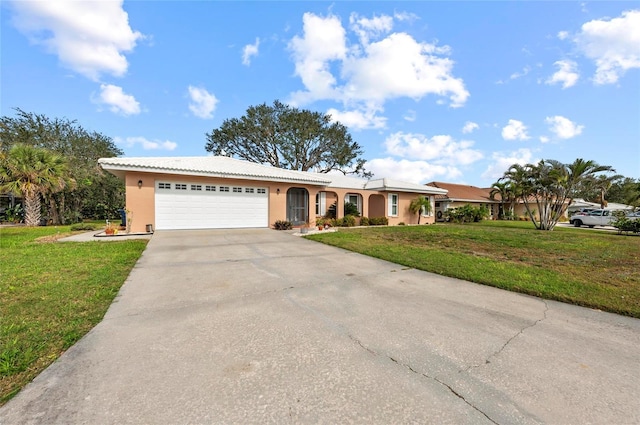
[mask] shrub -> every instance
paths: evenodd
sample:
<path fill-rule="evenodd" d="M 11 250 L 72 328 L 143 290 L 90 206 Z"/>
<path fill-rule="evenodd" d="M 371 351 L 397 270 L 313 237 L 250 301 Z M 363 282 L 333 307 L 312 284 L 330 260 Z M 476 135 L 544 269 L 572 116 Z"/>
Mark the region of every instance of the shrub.
<path fill-rule="evenodd" d="M 290 230 L 294 227 L 290 221 L 282 220 L 277 220 L 274 224 L 274 229 L 277 230 Z"/>
<path fill-rule="evenodd" d="M 386 217 L 371 217 L 373 218 L 369 218 L 369 224 L 373 226 L 378 225 L 388 225 L 388 218 Z"/>
<path fill-rule="evenodd" d="M 469 204 L 459 207 L 455 208 L 447 209 L 445 213 L 446 217 L 446 221 L 450 221 L 458 223 L 477 222 L 486 218 L 489 214 L 489 210 L 485 206 L 474 207 Z"/>
<path fill-rule="evenodd" d="M 90 223 L 78 223 L 71 226 L 70 225 L 70 230 L 73 231 L 90 231 L 97 230 L 98 226 L 94 224 Z"/>
<path fill-rule="evenodd" d="M 359 217 L 359 213 L 357 205 L 350 202 L 345 202 L 344 207 L 344 212 L 345 216 L 352 215 L 350 216 Z M 337 218 L 336 209 L 337 206 L 335 202 L 328 208 L 326 215 L 327 218 Z"/>
<path fill-rule="evenodd" d="M 336 217 L 336 203 L 334 202 L 335 203 L 331 204 L 327 210 L 325 217 L 329 219 L 335 219 Z"/>
<path fill-rule="evenodd" d="M 359 217 L 360 215 L 357 205 L 354 204 L 350 202 L 345 202 L 344 207 L 344 212 L 346 218 L 346 216 L 350 216 Z"/>
<path fill-rule="evenodd" d="M 400 222 L 399 224 L 398 222 L 398 226 L 405 226 L 405 223 L 404 222 Z"/>
<path fill-rule="evenodd" d="M 614 227 L 618 229 L 618 233 L 640 233 L 640 219 L 630 219 L 626 217 L 623 212 L 623 214 L 616 214 L 616 219 L 611 223 Z"/>
<path fill-rule="evenodd" d="M 5 217 L 8 222 L 17 223 L 24 221 L 24 211 L 21 204 L 17 204 L 12 207 L 8 207 L 5 211 Z"/>
<path fill-rule="evenodd" d="M 369 226 L 369 219 L 370 218 L 362 216 L 360 220 L 360 225 L 363 226 Z"/>
<path fill-rule="evenodd" d="M 356 224 L 356 220 L 354 216 L 352 215 L 346 215 L 346 216 L 342 218 L 342 227 L 354 227 Z"/>

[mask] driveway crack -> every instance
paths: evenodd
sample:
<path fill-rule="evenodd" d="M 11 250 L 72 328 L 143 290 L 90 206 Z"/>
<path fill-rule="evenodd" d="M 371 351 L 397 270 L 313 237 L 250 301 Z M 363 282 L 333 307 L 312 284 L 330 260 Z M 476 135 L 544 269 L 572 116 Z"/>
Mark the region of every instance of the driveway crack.
<path fill-rule="evenodd" d="M 481 367 L 483 365 L 489 364 L 491 360 L 501 354 L 510 344 L 513 341 L 521 335 L 526 331 L 536 326 L 543 321 L 547 319 L 547 314 L 549 307 L 547 301 L 543 299 L 541 299 L 545 307 L 543 311 L 543 317 L 536 320 L 533 323 L 523 327 L 514 335 L 510 338 L 496 351 L 487 357 L 483 363 L 469 366 L 465 369 L 460 370 L 460 372 L 466 372 L 472 369 Z"/>
<path fill-rule="evenodd" d="M 498 423 L 490 417 L 488 415 L 458 392 L 450 385 L 438 378 L 415 370 L 411 365 L 404 363 L 389 355 L 382 355 L 374 350 L 364 345 L 361 341 L 351 334 L 347 334 L 349 338 L 363 349 L 374 356 L 378 357 L 381 356 L 385 357 L 394 363 L 406 369 L 415 374 L 434 381 L 446 388 L 454 395 L 470 407 L 485 417 L 489 421 L 494 424 L 498 425 Z"/>

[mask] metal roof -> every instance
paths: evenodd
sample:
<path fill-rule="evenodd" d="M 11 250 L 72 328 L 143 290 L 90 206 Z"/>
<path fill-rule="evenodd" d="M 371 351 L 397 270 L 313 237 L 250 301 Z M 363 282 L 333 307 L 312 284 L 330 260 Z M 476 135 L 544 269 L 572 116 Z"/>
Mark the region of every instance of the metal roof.
<path fill-rule="evenodd" d="M 233 178 L 265 181 L 301 183 L 326 187 L 360 190 L 394 191 L 440 195 L 446 194 L 447 190 L 434 187 L 384 178 L 380 179 L 370 180 L 348 176 L 337 173 L 317 173 L 288 170 L 223 156 L 204 156 L 200 157 L 124 157 L 102 158 L 97 161 L 102 168 L 121 178 L 129 171 L 183 175 L 194 175 L 225 178 Z"/>
<path fill-rule="evenodd" d="M 100 158 L 98 162 L 102 168 L 122 178 L 126 171 L 134 171 L 158 173 L 188 175 L 198 175 L 225 178 L 239 178 L 253 180 L 264 180 L 268 181 L 301 183 L 324 186 L 330 183 L 330 180 L 317 174 L 278 168 L 223 156 L 205 156 L 201 157 L 128 157 Z"/>

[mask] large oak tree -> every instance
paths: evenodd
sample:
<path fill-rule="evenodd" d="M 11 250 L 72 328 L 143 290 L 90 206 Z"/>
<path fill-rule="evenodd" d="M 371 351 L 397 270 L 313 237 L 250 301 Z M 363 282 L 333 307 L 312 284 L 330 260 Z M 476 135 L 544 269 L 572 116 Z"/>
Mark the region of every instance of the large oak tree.
<path fill-rule="evenodd" d="M 261 164 L 269 164 L 275 167 L 303 171 L 326 173 L 332 170 L 337 170 L 347 174 L 355 174 L 368 177 L 372 175 L 364 170 L 365 160 L 360 157 L 363 153 L 361 146 L 353 140 L 346 126 L 338 122 L 332 122 L 330 115 L 289 106 L 276 100 L 272 105 L 263 104 L 249 107 L 244 115 L 239 118 L 226 119 L 220 127 L 206 134 L 207 142 L 204 148 L 215 155 L 226 155 Z"/>

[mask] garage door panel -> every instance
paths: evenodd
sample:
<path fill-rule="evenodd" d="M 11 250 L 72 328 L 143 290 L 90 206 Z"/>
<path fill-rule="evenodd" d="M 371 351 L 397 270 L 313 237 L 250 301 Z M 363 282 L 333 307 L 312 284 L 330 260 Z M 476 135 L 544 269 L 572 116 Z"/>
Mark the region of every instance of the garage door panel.
<path fill-rule="evenodd" d="M 191 190 L 191 183 L 187 183 L 187 190 L 175 190 L 176 184 L 171 182 L 166 182 L 162 185 L 166 188 L 170 184 L 171 189 L 159 188 L 157 182 L 155 196 L 156 228 L 160 230 L 165 229 L 233 228 L 254 227 L 268 227 L 268 198 L 266 188 L 260 188 L 265 193 L 258 193 L 258 187 L 252 187 L 254 193 L 246 193 L 246 187 L 241 188 L 242 192 L 228 192 L 197 190 Z"/>

